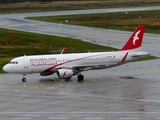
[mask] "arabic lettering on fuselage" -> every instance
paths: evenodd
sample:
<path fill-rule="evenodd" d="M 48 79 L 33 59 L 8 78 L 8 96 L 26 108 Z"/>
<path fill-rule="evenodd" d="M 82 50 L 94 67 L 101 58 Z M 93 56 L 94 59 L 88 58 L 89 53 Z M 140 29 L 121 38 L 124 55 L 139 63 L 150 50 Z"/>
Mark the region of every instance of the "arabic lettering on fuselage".
<path fill-rule="evenodd" d="M 57 63 L 57 59 L 55 58 L 33 58 L 31 59 L 30 60 L 30 66 L 44 66 L 49 65 L 47 66 L 54 65 Z"/>

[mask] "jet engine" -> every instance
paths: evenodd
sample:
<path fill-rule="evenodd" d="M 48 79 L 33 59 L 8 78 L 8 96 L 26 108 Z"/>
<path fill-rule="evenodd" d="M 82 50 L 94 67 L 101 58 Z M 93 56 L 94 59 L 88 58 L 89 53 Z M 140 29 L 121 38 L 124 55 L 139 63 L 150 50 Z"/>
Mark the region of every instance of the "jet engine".
<path fill-rule="evenodd" d="M 61 79 L 66 79 L 71 77 L 75 74 L 74 73 L 72 69 L 59 69 L 57 72 L 58 77 Z"/>

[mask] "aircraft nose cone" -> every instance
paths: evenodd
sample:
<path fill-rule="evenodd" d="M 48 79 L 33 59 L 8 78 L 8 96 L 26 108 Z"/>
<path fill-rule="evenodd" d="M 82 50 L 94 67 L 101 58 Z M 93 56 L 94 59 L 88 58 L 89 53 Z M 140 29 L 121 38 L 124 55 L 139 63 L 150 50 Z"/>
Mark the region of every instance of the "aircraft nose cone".
<path fill-rule="evenodd" d="M 9 69 L 8 68 L 6 64 L 3 68 L 3 71 L 8 72 Z"/>

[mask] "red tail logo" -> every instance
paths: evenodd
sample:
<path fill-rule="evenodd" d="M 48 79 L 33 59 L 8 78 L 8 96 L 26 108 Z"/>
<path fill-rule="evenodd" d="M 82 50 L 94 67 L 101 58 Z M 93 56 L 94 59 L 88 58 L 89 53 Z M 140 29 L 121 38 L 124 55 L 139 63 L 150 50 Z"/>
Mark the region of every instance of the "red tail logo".
<path fill-rule="evenodd" d="M 135 46 L 135 42 L 140 39 L 139 38 L 138 36 L 141 31 L 139 30 L 140 31 L 136 32 L 134 38 L 133 36 L 134 40 L 133 38 L 133 43 Z"/>
<path fill-rule="evenodd" d="M 121 51 L 124 50 L 129 50 L 133 49 L 140 48 L 142 44 L 143 36 L 145 27 L 143 26 L 138 26 L 134 32 L 124 46 L 122 47 Z"/>

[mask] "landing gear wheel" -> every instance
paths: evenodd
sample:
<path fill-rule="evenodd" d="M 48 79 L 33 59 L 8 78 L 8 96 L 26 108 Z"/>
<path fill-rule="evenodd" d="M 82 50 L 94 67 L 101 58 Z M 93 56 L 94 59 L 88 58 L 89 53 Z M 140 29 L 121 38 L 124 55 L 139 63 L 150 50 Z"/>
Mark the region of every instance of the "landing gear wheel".
<path fill-rule="evenodd" d="M 26 78 L 22 78 L 22 82 L 26 82 Z"/>
<path fill-rule="evenodd" d="M 21 74 L 23 75 L 22 82 L 26 82 L 26 74 L 25 73 Z"/>
<path fill-rule="evenodd" d="M 66 82 L 71 81 L 71 77 L 67 78 L 65 80 Z"/>
<path fill-rule="evenodd" d="M 78 80 L 79 81 L 83 81 L 84 77 L 83 75 L 79 75 L 77 76 Z"/>

